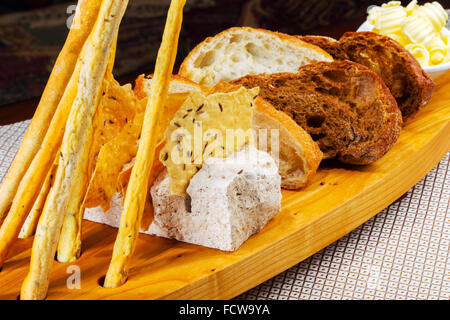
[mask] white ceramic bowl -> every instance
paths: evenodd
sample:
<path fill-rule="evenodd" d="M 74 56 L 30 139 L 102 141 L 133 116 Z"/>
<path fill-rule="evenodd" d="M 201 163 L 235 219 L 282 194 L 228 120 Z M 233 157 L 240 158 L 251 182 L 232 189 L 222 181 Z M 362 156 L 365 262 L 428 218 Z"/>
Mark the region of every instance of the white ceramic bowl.
<path fill-rule="evenodd" d="M 446 62 L 448 63 L 444 63 L 437 65 L 424 67 L 423 69 L 427 72 L 432 79 L 436 79 L 445 73 L 450 69 L 450 62 Z M 372 31 L 374 26 L 367 21 L 365 21 L 357 30 L 357 32 L 364 31 Z M 443 32 L 450 35 L 450 30 L 449 30 L 445 28 L 444 27 Z"/>

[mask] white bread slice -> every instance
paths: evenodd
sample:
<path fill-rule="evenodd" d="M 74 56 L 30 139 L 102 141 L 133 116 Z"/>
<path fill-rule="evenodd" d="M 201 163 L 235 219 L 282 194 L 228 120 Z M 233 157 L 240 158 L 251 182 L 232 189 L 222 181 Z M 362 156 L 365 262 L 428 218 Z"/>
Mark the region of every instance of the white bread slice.
<path fill-rule="evenodd" d="M 316 46 L 302 41 L 296 37 L 281 33 L 247 27 L 236 27 L 225 30 L 213 37 L 207 38 L 192 50 L 180 66 L 179 74 L 201 85 L 212 87 L 221 80 L 228 81 L 247 75 L 266 73 L 291 72 L 296 73 L 299 67 L 308 64 L 321 61 L 334 61 L 328 53 Z"/>
<path fill-rule="evenodd" d="M 233 154 L 227 158 L 208 158 L 203 165 L 202 169 L 193 177 L 187 190 L 189 197 L 170 195 L 167 171 L 162 172 L 153 185 L 151 189 L 152 200 L 155 210 L 154 220 L 148 229 L 141 232 L 222 250 L 227 251 L 234 251 L 252 235 L 258 233 L 281 209 L 280 177 L 274 161 L 266 152 L 259 151 L 252 146 L 247 149 Z M 105 213 L 99 208 L 86 209 L 84 218 L 89 220 L 106 224 L 114 227 L 118 227 L 122 210 L 121 196 L 118 194 L 112 199 L 111 208 Z"/>

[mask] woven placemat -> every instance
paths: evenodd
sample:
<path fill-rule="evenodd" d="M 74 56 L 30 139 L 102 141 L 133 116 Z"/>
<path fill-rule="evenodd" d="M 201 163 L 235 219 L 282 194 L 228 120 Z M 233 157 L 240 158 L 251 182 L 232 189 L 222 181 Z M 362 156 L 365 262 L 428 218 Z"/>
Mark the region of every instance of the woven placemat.
<path fill-rule="evenodd" d="M 450 228 L 449 200 L 450 196 L 450 176 L 449 167 L 450 153 L 447 154 L 438 165 L 402 197 L 368 221 L 337 241 L 295 266 L 236 298 L 239 299 L 293 299 L 310 300 L 331 299 L 335 300 L 348 299 L 362 299 L 366 300 L 383 299 L 401 300 L 406 299 L 448 300 L 450 296 L 450 263 L 449 256 Z"/>
<path fill-rule="evenodd" d="M 450 261 L 449 257 L 450 227 L 449 201 L 450 195 L 450 174 L 449 169 L 450 153 L 446 154 L 439 164 L 401 198 L 352 232 L 295 266 L 241 295 L 237 299 L 368 299 L 450 299 Z M 30 121 L 25 121 L 0 127 L 0 180 L 4 177 Z"/>

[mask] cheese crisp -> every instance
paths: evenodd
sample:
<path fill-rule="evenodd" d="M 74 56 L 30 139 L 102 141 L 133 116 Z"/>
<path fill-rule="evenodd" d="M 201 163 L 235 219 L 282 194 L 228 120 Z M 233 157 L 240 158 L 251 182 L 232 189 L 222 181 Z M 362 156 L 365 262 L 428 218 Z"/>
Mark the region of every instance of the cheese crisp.
<path fill-rule="evenodd" d="M 126 164 L 133 160 L 136 155 L 138 147 L 138 142 L 141 131 L 144 118 L 144 108 L 146 104 L 146 100 L 142 99 L 136 104 L 133 103 L 134 97 L 128 97 L 128 86 L 121 87 L 117 85 L 114 96 L 110 96 L 108 92 L 115 92 L 110 89 L 105 96 L 107 98 L 103 107 L 103 114 L 98 117 L 99 127 L 96 133 L 95 139 L 101 146 L 97 159 L 94 172 L 85 199 L 85 207 L 90 208 L 95 207 L 100 205 L 105 213 L 110 207 L 110 202 L 113 195 L 117 192 L 123 191 L 123 185 L 127 185 L 133 164 L 125 169 L 123 169 Z M 155 137 L 156 141 L 161 145 L 163 139 L 162 135 L 176 111 L 178 110 L 187 97 L 187 93 L 170 93 L 167 98 L 164 107 L 164 113 L 158 127 L 162 133 L 158 131 Z M 114 129 L 120 133 L 113 136 Z M 118 94 L 117 89 L 123 90 L 122 94 Z M 95 150 L 97 150 L 97 146 L 94 146 Z M 149 185 L 153 182 L 152 178 Z M 110 102 L 119 102 L 119 104 L 115 103 Z M 128 108 L 123 107 L 128 105 Z"/>
<path fill-rule="evenodd" d="M 207 96 L 199 92 L 191 92 L 170 123 L 165 133 L 166 143 L 160 154 L 160 160 L 167 168 L 170 179 L 170 189 L 173 194 L 184 195 L 190 180 L 201 167 L 204 160 L 209 157 L 217 157 L 222 158 L 242 149 L 243 145 L 253 144 L 252 126 L 253 108 L 254 101 L 259 93 L 259 88 L 249 89 L 241 88 L 236 91 L 228 93 L 215 93 Z"/>

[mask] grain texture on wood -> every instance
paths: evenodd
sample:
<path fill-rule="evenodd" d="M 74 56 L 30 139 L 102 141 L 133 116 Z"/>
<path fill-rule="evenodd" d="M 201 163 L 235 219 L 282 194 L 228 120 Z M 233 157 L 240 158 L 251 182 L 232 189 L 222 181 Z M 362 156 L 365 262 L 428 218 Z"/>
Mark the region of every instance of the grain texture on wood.
<path fill-rule="evenodd" d="M 323 163 L 309 187 L 299 191 L 283 191 L 282 210 L 258 235 L 251 237 L 237 252 L 229 253 L 147 235 L 140 235 L 129 273 L 129 280 L 119 288 L 107 289 L 98 285 L 107 270 L 117 230 L 100 224 L 84 221 L 82 256 L 77 262 L 65 264 L 54 262 L 49 291 L 47 299 L 224 299 L 231 298 L 278 274 L 313 254 L 351 231 L 372 217 L 400 197 L 430 171 L 450 149 L 450 72 L 436 80 L 437 88 L 430 103 L 412 119 L 408 120 L 396 145 L 381 159 L 371 165 L 359 167 L 330 162 Z M 28 268 L 32 238 L 18 240 L 12 248 L 0 274 L 0 299 L 16 299 Z M 66 273 L 70 265 L 78 265 L 81 270 L 81 289 L 67 289 L 66 282 L 71 273 Z"/>

